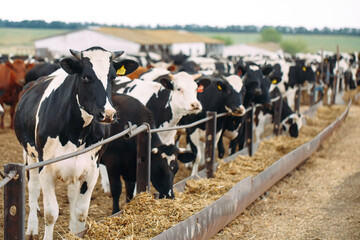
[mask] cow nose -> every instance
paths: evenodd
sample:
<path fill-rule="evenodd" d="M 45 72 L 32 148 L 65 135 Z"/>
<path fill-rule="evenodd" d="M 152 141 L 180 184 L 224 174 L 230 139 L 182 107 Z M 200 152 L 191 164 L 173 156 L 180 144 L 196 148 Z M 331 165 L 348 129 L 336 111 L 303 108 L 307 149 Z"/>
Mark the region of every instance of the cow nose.
<path fill-rule="evenodd" d="M 103 123 L 111 123 L 115 121 L 116 117 L 116 110 L 114 109 L 107 109 L 106 109 L 103 114 L 102 112 L 103 119 L 100 121 Z"/>
<path fill-rule="evenodd" d="M 195 102 L 191 103 L 191 106 L 193 110 L 200 110 L 201 106 L 202 105 L 198 102 Z"/>
<path fill-rule="evenodd" d="M 262 94 L 262 90 L 260 88 L 256 88 L 258 89 L 255 89 L 255 94 L 258 96 Z"/>

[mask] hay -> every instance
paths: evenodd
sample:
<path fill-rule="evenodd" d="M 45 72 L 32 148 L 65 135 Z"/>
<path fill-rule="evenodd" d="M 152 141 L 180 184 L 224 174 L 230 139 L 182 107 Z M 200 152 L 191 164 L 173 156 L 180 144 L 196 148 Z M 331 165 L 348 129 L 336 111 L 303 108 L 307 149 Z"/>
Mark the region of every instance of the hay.
<path fill-rule="evenodd" d="M 293 138 L 285 136 L 280 136 L 267 140 L 262 141 L 257 152 L 252 157 L 244 156 L 238 156 L 234 161 L 227 163 L 221 161 L 213 179 L 209 179 L 191 180 L 186 183 L 185 191 L 182 193 L 176 192 L 176 198 L 172 200 L 164 199 L 155 200 L 150 194 L 146 193 L 139 194 L 128 204 L 124 206 L 121 216 L 106 218 L 102 222 L 88 221 L 89 229 L 84 239 L 150 239 L 194 214 L 218 199 L 231 189 L 236 183 L 249 176 L 254 176 L 263 171 L 282 156 L 312 139 L 315 136 L 345 110 L 345 106 L 327 106 L 319 108 L 315 117 L 311 119 L 307 119 L 307 124 L 301 130 L 298 138 Z M 67 234 L 64 238 L 71 239 L 78 239 L 71 234 Z"/>

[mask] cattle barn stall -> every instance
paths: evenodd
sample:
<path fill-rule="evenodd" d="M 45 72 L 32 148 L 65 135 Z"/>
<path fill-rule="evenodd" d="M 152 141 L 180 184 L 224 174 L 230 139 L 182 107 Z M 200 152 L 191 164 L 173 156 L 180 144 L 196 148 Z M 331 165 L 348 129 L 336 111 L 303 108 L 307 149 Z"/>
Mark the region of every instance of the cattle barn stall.
<path fill-rule="evenodd" d="M 86 49 L 92 46 L 102 46 L 110 51 L 114 51 L 120 47 L 128 54 L 135 54 L 141 52 L 149 52 L 175 54 L 182 53 L 188 55 L 201 55 L 211 53 L 222 54 L 224 44 L 222 41 L 205 37 L 185 31 L 167 30 L 148 30 L 105 27 L 92 27 L 92 28 L 74 31 L 54 36 L 36 40 L 34 44 L 36 51 L 36 56 L 41 57 L 45 57 L 49 52 L 53 57 L 58 58 L 64 55 L 68 55 L 68 49 Z"/>

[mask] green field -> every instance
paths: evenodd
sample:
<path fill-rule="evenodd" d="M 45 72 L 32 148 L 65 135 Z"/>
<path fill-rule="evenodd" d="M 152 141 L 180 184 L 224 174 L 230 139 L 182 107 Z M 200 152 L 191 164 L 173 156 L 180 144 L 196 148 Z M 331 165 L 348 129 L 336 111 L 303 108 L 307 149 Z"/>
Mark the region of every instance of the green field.
<path fill-rule="evenodd" d="M 331 35 L 282 35 L 282 40 L 294 40 L 299 39 L 306 44 L 307 51 L 311 52 L 315 52 L 319 50 L 324 50 L 331 51 L 335 52 L 338 44 L 341 52 L 347 52 L 360 51 L 360 37 L 353 36 Z M 260 42 L 261 38 L 260 34 L 256 33 L 197 33 L 209 37 L 219 36 L 225 38 L 231 38 L 233 43 L 234 44 L 249 43 Z"/>
<path fill-rule="evenodd" d="M 67 32 L 70 30 L 54 29 L 36 29 L 14 28 L 0 28 L 0 53 L 8 53 L 21 50 L 33 52 L 33 44 L 34 40 Z M 336 46 L 339 45 L 340 51 L 345 52 L 360 51 L 360 37 L 351 36 L 323 35 L 282 35 L 282 40 L 294 40 L 299 39 L 306 44 L 306 50 L 310 52 L 315 52 L 318 50 L 336 51 Z M 261 40 L 260 34 L 256 33 L 206 33 L 197 33 L 209 37 L 219 36 L 223 38 L 229 38 L 233 44 L 248 43 L 255 43 Z"/>

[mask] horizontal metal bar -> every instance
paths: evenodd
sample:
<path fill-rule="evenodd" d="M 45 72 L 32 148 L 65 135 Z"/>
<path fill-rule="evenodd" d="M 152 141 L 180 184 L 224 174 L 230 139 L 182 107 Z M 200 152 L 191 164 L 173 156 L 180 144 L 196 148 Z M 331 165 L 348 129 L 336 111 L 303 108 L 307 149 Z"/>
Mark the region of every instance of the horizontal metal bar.
<path fill-rule="evenodd" d="M 0 181 L 0 188 L 1 188 L 7 184 L 9 182 L 16 176 L 17 172 L 16 170 L 12 170 L 12 172 L 11 170 L 9 174 L 7 174 L 7 175 L 4 179 Z"/>
<path fill-rule="evenodd" d="M 151 133 L 155 133 L 165 131 L 176 130 L 180 129 L 193 127 L 197 125 L 205 122 L 213 118 L 214 117 L 208 117 L 204 118 L 190 124 L 177 126 L 173 127 L 165 128 L 151 129 L 150 131 Z"/>
<path fill-rule="evenodd" d="M 44 161 L 29 165 L 28 164 L 25 168 L 26 171 L 37 168 L 42 167 L 46 165 L 58 162 L 75 156 L 85 153 L 94 149 L 102 145 L 110 142 L 121 137 L 125 136 L 125 135 L 134 131 L 134 127 L 136 130 L 136 125 L 133 125 L 132 128 L 125 129 L 125 130 L 115 135 L 103 140 L 84 149 L 68 154 L 58 157 Z"/>

